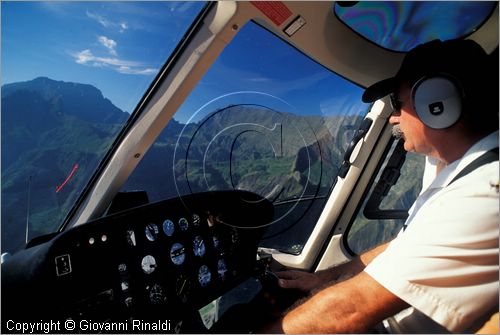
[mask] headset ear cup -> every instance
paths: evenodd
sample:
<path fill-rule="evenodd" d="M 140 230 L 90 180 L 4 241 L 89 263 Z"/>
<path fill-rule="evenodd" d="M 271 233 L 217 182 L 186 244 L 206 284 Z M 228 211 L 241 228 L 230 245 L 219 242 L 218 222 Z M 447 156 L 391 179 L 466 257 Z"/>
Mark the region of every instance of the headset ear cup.
<path fill-rule="evenodd" d="M 430 128 L 438 129 L 442 129 L 450 127 L 458 121 L 462 112 L 462 95 L 457 85 L 449 78 L 442 76 L 424 77 L 415 84 L 412 89 L 412 97 L 415 110 L 420 120 Z"/>

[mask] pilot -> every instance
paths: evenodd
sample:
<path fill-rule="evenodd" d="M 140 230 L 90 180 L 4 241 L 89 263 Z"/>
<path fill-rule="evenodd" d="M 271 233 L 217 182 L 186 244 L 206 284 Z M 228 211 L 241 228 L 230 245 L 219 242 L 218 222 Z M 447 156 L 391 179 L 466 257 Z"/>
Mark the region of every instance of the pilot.
<path fill-rule="evenodd" d="M 416 46 L 406 55 L 396 75 L 368 87 L 363 95 L 363 102 L 373 102 L 389 95 L 393 111 L 388 121 L 393 125 L 395 135 L 404 139 L 404 149 L 425 155 L 434 172 L 435 178 L 424 187 L 411 209 L 404 227 L 395 239 L 334 268 L 314 273 L 290 270 L 278 273 L 280 288 L 310 292 L 309 297 L 293 306 L 276 321 L 263 328 L 261 332 L 284 333 L 340 333 L 363 332 L 420 333 L 474 332 L 498 310 L 499 294 L 499 208 L 498 185 L 499 175 L 498 150 L 498 58 L 493 63 L 479 45 L 471 40 L 434 41 Z"/>

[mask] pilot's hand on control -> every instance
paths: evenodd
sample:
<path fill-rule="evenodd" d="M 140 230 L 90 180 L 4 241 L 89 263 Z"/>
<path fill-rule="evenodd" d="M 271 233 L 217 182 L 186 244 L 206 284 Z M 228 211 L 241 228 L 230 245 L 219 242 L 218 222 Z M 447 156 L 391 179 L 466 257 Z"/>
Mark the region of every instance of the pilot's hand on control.
<path fill-rule="evenodd" d="M 254 304 L 258 307 L 254 308 L 261 314 L 270 320 L 274 320 L 280 317 L 284 311 L 299 299 L 304 297 L 307 292 L 298 289 L 291 291 L 280 285 L 280 281 L 284 278 L 297 277 L 292 275 L 287 275 L 288 272 L 294 272 L 292 271 L 275 272 L 267 271 L 260 278 L 262 285 L 262 289 L 258 296 L 254 300 Z M 280 272 L 284 277 L 280 276 Z"/>
<path fill-rule="evenodd" d="M 317 274 L 302 271 L 292 270 L 288 270 L 274 273 L 279 277 L 278 283 L 279 287 L 286 289 L 295 289 L 304 292 L 308 292 L 316 288 L 323 283 Z"/>

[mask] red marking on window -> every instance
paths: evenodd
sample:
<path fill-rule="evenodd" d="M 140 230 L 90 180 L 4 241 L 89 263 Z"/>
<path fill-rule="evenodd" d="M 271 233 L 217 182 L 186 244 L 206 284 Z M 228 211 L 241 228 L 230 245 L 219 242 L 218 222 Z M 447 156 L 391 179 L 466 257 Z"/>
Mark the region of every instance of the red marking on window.
<path fill-rule="evenodd" d="M 72 170 L 68 176 L 64 181 L 63 183 L 56 187 L 56 193 L 60 192 L 61 190 L 70 180 L 71 179 L 78 168 L 78 164 L 75 164 Z"/>
<path fill-rule="evenodd" d="M 265 15 L 275 24 L 279 26 L 289 18 L 293 14 L 284 3 L 280 1 L 251 1 L 251 4 L 261 11 Z"/>

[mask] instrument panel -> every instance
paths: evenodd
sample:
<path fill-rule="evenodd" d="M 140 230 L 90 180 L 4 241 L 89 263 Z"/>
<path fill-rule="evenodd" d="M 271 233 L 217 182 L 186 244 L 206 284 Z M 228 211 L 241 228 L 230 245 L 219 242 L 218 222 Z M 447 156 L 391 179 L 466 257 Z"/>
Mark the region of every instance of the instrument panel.
<path fill-rule="evenodd" d="M 9 312 L 13 312 L 9 303 L 19 299 L 27 307 L 17 311 L 26 317 L 32 312 L 34 318 L 40 318 L 43 314 L 52 319 L 103 319 L 108 320 L 133 318 L 148 319 L 168 318 L 173 324 L 177 323 L 254 275 L 257 247 L 265 226 L 272 221 L 273 213 L 272 204 L 256 194 L 242 191 L 219 191 L 191 195 L 149 204 L 96 220 L 62 233 L 43 245 L 34 247 L 12 257 L 7 264 L 2 265 L 2 292 L 9 292 L 3 299 L 9 306 Z M 23 269 L 12 262 L 17 260 L 29 266 Z"/>

